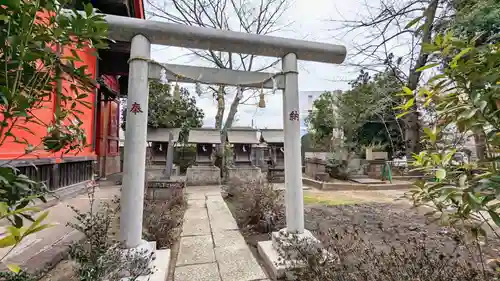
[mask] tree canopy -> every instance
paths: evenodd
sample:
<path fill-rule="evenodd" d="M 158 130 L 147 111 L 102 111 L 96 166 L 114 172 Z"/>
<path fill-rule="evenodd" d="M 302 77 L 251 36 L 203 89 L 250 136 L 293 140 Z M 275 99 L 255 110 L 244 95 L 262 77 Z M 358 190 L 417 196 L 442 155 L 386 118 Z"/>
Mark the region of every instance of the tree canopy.
<path fill-rule="evenodd" d="M 372 77 L 366 72 L 362 71 L 356 79 L 350 83 L 352 89 L 342 92 L 325 92 L 313 103 L 314 109 L 306 121 L 312 135 L 312 139 L 316 146 L 328 149 L 335 129 L 343 133 L 344 147 L 349 147 L 351 151 L 355 150 L 360 152 L 363 147 L 375 144 L 381 144 L 386 147 L 388 151 L 394 154 L 403 150 L 404 145 L 402 124 L 396 117 L 396 113 L 392 108 L 397 105 L 397 98 L 393 96 L 401 89 L 402 85 L 394 76 L 390 70 Z"/>
<path fill-rule="evenodd" d="M 305 122 L 309 129 L 308 138 L 312 147 L 319 148 L 328 149 L 330 141 L 332 137 L 333 130 L 336 128 L 336 124 L 334 114 L 334 109 L 333 105 L 335 97 L 335 94 L 331 92 L 326 92 L 321 94 L 319 98 L 314 101 L 313 106 L 313 111 L 306 117 Z"/>

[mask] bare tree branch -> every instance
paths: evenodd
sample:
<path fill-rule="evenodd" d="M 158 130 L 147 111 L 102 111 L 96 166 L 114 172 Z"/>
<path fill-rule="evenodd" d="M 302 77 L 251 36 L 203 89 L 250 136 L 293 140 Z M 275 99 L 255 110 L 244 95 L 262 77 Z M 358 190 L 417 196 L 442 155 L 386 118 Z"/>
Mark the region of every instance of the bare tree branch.
<path fill-rule="evenodd" d="M 154 17 L 174 23 L 213 28 L 225 30 L 231 30 L 264 35 L 270 34 L 290 25 L 289 22 L 281 23 L 282 16 L 288 10 L 289 0 L 164 0 L 146 0 L 151 8 L 149 14 Z M 211 51 L 191 50 L 192 54 L 208 62 L 218 68 L 251 71 L 263 71 L 274 66 L 279 60 L 263 66 L 257 63 L 258 58 L 254 55 Z M 217 102 L 218 106 L 215 123 L 217 128 L 220 128 L 223 133 L 221 137 L 223 147 L 226 138 L 225 133 L 227 129 L 231 127 L 240 104 L 244 103 L 257 95 L 258 91 L 249 91 L 246 98 L 242 95 L 233 95 L 226 121 L 222 122 L 225 110 L 225 101 L 229 93 L 227 88 L 223 86 L 208 86 L 207 90 L 212 93 Z M 245 91 L 249 89 L 241 89 Z"/>
<path fill-rule="evenodd" d="M 375 6 L 373 1 L 365 0 L 364 15 L 359 15 L 361 19 L 346 19 L 331 22 L 341 22 L 342 26 L 333 30 L 355 38 L 357 42 L 353 42 L 351 47 L 354 51 L 348 59 L 350 65 L 356 65 L 361 68 L 382 71 L 391 70 L 402 84 L 408 86 L 411 90 L 415 90 L 420 82 L 421 74 L 417 69 L 427 64 L 431 57 L 422 51 L 422 46 L 430 42 L 438 27 L 448 20 L 450 16 L 448 0 L 381 0 Z M 408 114 L 405 121 L 406 137 L 408 141 L 407 152 L 418 152 L 420 148 L 418 141 L 422 127 L 416 104 L 412 114 Z M 356 38 L 357 31 L 362 39 Z"/>

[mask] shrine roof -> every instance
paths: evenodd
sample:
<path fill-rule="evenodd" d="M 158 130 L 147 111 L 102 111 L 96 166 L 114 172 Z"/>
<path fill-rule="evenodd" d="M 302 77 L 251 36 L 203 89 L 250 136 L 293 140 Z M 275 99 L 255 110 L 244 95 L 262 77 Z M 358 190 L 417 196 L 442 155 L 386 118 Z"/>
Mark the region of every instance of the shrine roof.
<path fill-rule="evenodd" d="M 238 144 L 257 144 L 259 143 L 258 132 L 256 129 L 250 128 L 232 128 L 227 131 L 227 135 L 228 141 L 229 143 Z"/>
<path fill-rule="evenodd" d="M 148 127 L 147 134 L 147 141 L 150 142 L 168 142 L 169 140 L 169 133 L 172 133 L 172 139 L 174 143 L 178 142 L 179 136 L 181 129 L 179 128 L 154 128 Z"/>
<path fill-rule="evenodd" d="M 261 129 L 261 141 L 268 143 L 284 143 L 284 131 L 281 129 Z"/>
<path fill-rule="evenodd" d="M 220 144 L 221 142 L 221 138 L 219 129 L 211 128 L 198 128 L 194 129 L 191 129 L 189 132 L 188 142 L 191 143 L 196 143 L 203 144 L 201 143 L 214 144 Z"/>

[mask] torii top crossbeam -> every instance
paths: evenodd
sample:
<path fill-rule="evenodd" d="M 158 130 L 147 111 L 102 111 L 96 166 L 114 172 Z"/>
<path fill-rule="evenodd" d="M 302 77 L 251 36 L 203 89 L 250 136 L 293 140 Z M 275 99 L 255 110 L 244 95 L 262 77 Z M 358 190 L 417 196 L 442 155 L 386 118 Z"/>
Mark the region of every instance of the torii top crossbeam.
<path fill-rule="evenodd" d="M 346 48 L 341 45 L 330 44 L 301 40 L 283 38 L 265 35 L 261 35 L 199 27 L 168 23 L 164 22 L 131 18 L 112 15 L 106 15 L 105 19 L 109 26 L 110 38 L 114 40 L 121 41 L 130 42 L 135 35 L 141 34 L 148 38 L 151 43 L 164 45 L 198 49 L 239 53 L 273 57 L 282 57 L 290 53 L 296 54 L 299 60 L 313 61 L 338 64 L 343 62 L 346 56 Z"/>

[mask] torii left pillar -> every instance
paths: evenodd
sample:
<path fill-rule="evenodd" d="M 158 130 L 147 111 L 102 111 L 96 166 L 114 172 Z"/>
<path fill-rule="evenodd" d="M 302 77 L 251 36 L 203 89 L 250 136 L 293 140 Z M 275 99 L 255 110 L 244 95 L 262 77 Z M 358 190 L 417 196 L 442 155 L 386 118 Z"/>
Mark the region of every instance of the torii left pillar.
<path fill-rule="evenodd" d="M 139 34 L 133 37 L 131 45 L 127 103 L 127 110 L 124 155 L 124 171 L 123 175 L 120 204 L 120 240 L 126 249 L 134 249 L 151 250 L 146 241 L 142 240 L 143 205 L 144 197 L 147 125 L 148 111 L 148 97 L 149 93 L 148 72 L 150 53 L 150 41 L 144 36 Z"/>

